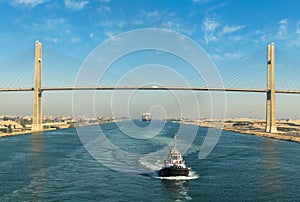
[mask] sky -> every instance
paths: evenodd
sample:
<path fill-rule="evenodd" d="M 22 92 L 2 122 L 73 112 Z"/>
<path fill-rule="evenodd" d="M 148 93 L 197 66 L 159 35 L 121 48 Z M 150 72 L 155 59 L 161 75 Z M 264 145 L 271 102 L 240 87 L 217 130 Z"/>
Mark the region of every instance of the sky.
<path fill-rule="evenodd" d="M 80 66 L 97 47 L 119 35 L 133 30 L 149 28 L 157 28 L 176 32 L 194 41 L 207 53 L 220 72 L 233 72 L 233 70 L 224 69 L 228 64 L 239 63 L 247 59 L 245 66 L 252 66 L 250 61 L 254 61 L 258 52 L 264 63 L 267 45 L 273 42 L 278 49 L 290 57 L 295 58 L 300 54 L 300 0 L 247 0 L 243 1 L 233 0 L 167 0 L 163 1 L 155 0 L 52 0 L 0 0 L 0 69 L 12 76 L 0 76 L 0 86 L 21 85 L 21 81 L 27 84 L 33 80 L 33 69 L 30 63 L 33 59 L 34 43 L 37 39 L 43 43 L 44 62 L 43 73 L 48 76 L 43 83 L 47 85 L 72 85 L 72 79 L 76 77 Z M 245 95 L 228 93 L 226 102 L 227 108 L 227 116 L 232 117 L 239 116 L 264 117 L 265 95 L 249 94 Z M 72 93 L 57 93 L 53 97 L 54 93 L 46 92 L 44 98 L 44 114 L 69 114 L 72 109 Z M 1 103 L 0 114 L 30 114 L 32 109 L 30 93 L 21 94 L 25 105 L 30 107 L 17 106 L 18 94 L 6 94 L 0 93 Z M 288 108 L 287 105 L 296 106 L 299 101 L 299 96 L 291 96 L 283 97 L 282 95 L 278 96 L 278 105 L 279 117 L 300 117 L 300 112 L 295 112 L 292 107 Z M 142 65 L 141 62 L 137 62 L 132 58 L 138 58 L 147 65 L 153 60 L 175 62 L 167 55 L 147 52 L 138 57 L 130 57 L 124 60 L 123 64 L 132 63 Z M 163 113 L 167 99 L 154 100 L 142 107 L 141 105 L 135 115 L 153 108 L 159 108 L 159 113 Z M 210 110 L 205 110 L 210 103 L 208 95 L 204 93 L 195 95 L 200 103 L 200 116 L 209 116 Z M 107 101 L 99 101 L 103 107 L 97 108 L 97 114 L 111 114 L 105 108 L 110 108 L 112 94 L 108 92 L 98 93 Z M 242 76 L 252 74 L 238 66 L 240 73 L 234 76 L 242 78 L 255 87 L 264 88 L 265 81 L 255 81 L 254 76 L 247 78 Z M 279 79 L 283 81 L 292 80 L 283 73 Z M 238 78 L 234 83 L 228 75 L 224 82 L 238 84 Z M 167 116 L 180 116 L 180 110 L 175 113 L 169 112 Z M 289 60 L 282 56 L 281 67 Z M 188 109 L 188 116 L 198 116 L 192 113 L 193 109 Z M 290 82 L 287 86 L 293 88 L 300 87 Z M 21 61 L 22 57 L 30 58 L 29 62 Z M 296 74 L 290 73 L 291 77 L 296 80 Z M 118 74 L 117 67 L 111 74 Z M 118 115 L 124 114 L 121 109 Z M 13 68 L 5 68 L 9 64 Z M 280 87 L 286 88 L 281 82 Z M 150 61 L 146 56 L 150 54 Z M 174 103 L 175 109 L 179 107 Z M 162 62 L 165 66 L 168 62 Z M 130 72 L 129 66 L 126 72 Z M 140 95 L 146 95 L 143 91 Z M 139 98 L 130 104 L 137 102 Z M 14 59 L 20 56 L 19 60 Z M 49 59 L 47 64 L 47 54 Z M 298 60 L 293 64 L 298 64 Z M 169 79 L 174 77 L 164 77 Z"/>

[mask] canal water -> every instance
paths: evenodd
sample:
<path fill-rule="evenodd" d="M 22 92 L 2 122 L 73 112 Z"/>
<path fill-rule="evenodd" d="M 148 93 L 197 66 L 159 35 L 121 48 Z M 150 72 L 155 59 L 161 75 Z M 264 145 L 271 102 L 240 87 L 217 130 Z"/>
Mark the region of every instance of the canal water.
<path fill-rule="evenodd" d="M 112 158 L 102 162 L 92 156 L 82 144 L 75 128 L 44 132 L 40 134 L 25 135 L 0 138 L 0 201 L 295 201 L 300 199 L 300 145 L 296 143 L 264 138 L 224 131 L 212 152 L 205 159 L 199 159 L 199 151 L 208 128 L 192 126 L 187 126 L 197 130 L 196 136 L 188 150 L 184 154 L 184 158 L 188 167 L 192 169 L 193 179 L 177 180 L 163 180 L 155 177 L 155 163 L 161 163 L 148 161 L 147 173 L 130 172 L 130 169 L 135 170 L 134 166 L 128 167 L 122 171 L 109 166 L 109 160 L 116 161 L 110 152 L 100 148 L 102 156 L 108 156 Z M 138 153 L 144 156 L 162 149 L 172 142 L 172 137 L 181 125 L 174 123 L 165 123 L 165 127 L 155 137 L 140 139 L 131 137 L 123 133 L 115 122 L 101 125 L 102 130 L 113 145 L 129 153 Z M 131 132 L 136 134 L 143 133 L 143 127 L 132 127 Z M 86 133 L 94 133 L 95 126 L 85 126 Z M 149 173 L 149 169 L 153 168 L 153 173 Z M 130 165 L 135 165 L 131 161 Z"/>

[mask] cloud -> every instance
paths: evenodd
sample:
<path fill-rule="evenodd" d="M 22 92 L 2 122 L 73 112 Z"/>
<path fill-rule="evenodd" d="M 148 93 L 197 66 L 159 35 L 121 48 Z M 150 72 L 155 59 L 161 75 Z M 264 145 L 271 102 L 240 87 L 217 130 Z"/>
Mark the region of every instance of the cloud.
<path fill-rule="evenodd" d="M 228 34 L 233 33 L 246 27 L 244 26 L 246 25 L 241 25 L 239 26 L 224 26 L 223 29 L 222 34 Z"/>
<path fill-rule="evenodd" d="M 216 37 L 218 36 L 216 36 L 212 33 L 208 34 L 206 33 L 204 37 L 205 43 L 208 44 L 211 42 L 214 42 L 220 40 Z"/>
<path fill-rule="evenodd" d="M 66 0 L 64 1 L 66 8 L 67 8 L 71 10 L 80 10 L 84 8 L 89 2 L 90 1 L 81 1 L 79 2 L 71 0 Z"/>
<path fill-rule="evenodd" d="M 195 26 L 182 18 L 181 16 L 176 16 L 176 12 L 171 12 L 164 10 L 149 10 L 141 9 L 136 17 L 134 17 L 129 23 L 125 23 L 130 25 L 138 27 L 154 27 L 159 28 L 166 29 L 182 33 L 187 35 L 191 35 L 193 34 L 195 30 Z M 123 26 L 118 26 L 121 27 Z"/>
<path fill-rule="evenodd" d="M 168 17 L 170 14 L 163 11 L 157 10 L 148 11 L 144 9 L 141 9 L 137 15 L 131 22 L 135 25 L 141 25 L 150 24 L 153 26 L 157 26 L 165 19 L 163 18 L 168 18 Z"/>
<path fill-rule="evenodd" d="M 202 4 L 204 4 L 212 2 L 212 0 L 192 0 L 193 2 L 201 5 Z"/>
<path fill-rule="evenodd" d="M 215 61 L 216 62 L 224 60 L 223 59 L 223 57 L 218 54 L 210 54 L 210 55 L 214 62 Z"/>
<path fill-rule="evenodd" d="M 20 5 L 25 5 L 33 7 L 38 6 L 36 5 L 41 4 L 46 2 L 49 0 L 13 0 L 11 1 L 10 1 L 13 6 Z"/>
<path fill-rule="evenodd" d="M 217 12 L 217 10 L 219 10 L 226 6 L 228 4 L 224 2 L 223 3 L 217 4 L 212 4 L 212 6 L 207 9 L 208 14 L 210 12 Z"/>
<path fill-rule="evenodd" d="M 94 37 L 94 33 L 92 31 L 89 35 L 89 37 L 93 39 Z"/>
<path fill-rule="evenodd" d="M 116 36 L 114 35 L 118 34 L 114 31 L 107 31 L 103 33 L 109 38 L 112 38 Z"/>
<path fill-rule="evenodd" d="M 145 13 L 146 19 L 152 21 L 156 22 L 161 21 L 159 20 L 163 17 L 162 16 L 158 10 L 154 10 L 156 11 L 147 12 Z"/>
<path fill-rule="evenodd" d="M 290 45 L 293 46 L 297 47 L 298 49 L 300 46 L 300 19 L 297 23 L 296 27 L 295 36 L 291 38 L 293 39 L 290 40 Z"/>
<path fill-rule="evenodd" d="M 182 33 L 186 35 L 187 35 L 191 36 L 195 31 L 194 27 L 191 25 L 187 23 L 183 23 L 183 22 L 179 20 L 177 22 L 174 18 L 174 21 L 169 20 L 162 22 L 161 27 L 164 29 L 166 29 Z"/>
<path fill-rule="evenodd" d="M 118 28 L 121 29 L 126 25 L 126 21 L 120 20 L 122 21 L 115 22 Z"/>
<path fill-rule="evenodd" d="M 292 39 L 290 45 L 297 47 L 300 47 L 300 37 L 294 37 L 296 38 Z"/>
<path fill-rule="evenodd" d="M 59 41 L 57 37 L 53 38 L 45 37 L 45 40 L 53 43 L 58 43 L 58 41 Z"/>
<path fill-rule="evenodd" d="M 298 21 L 297 25 L 296 34 L 300 34 L 300 21 Z"/>
<path fill-rule="evenodd" d="M 207 17 L 203 19 L 201 27 L 204 34 L 204 37 L 203 37 L 206 44 L 217 41 L 221 40 L 224 35 L 228 35 L 236 32 L 245 28 L 246 27 L 245 25 L 229 26 L 219 21 L 218 22 L 215 18 L 211 18 Z M 231 40 L 238 41 L 242 40 L 242 36 L 229 36 Z"/>
<path fill-rule="evenodd" d="M 211 42 L 218 41 L 218 38 L 216 34 L 216 30 L 220 25 L 221 24 L 214 19 L 213 19 L 206 17 L 202 22 L 202 29 L 204 32 L 204 40 L 206 44 L 210 43 Z"/>
<path fill-rule="evenodd" d="M 278 22 L 279 26 L 277 35 L 280 37 L 283 37 L 287 35 L 288 21 L 287 19 L 282 19 Z"/>
<path fill-rule="evenodd" d="M 132 20 L 131 24 L 135 26 L 139 26 L 144 24 L 143 20 L 142 19 L 138 19 L 136 20 Z"/>
<path fill-rule="evenodd" d="M 240 52 L 239 53 L 235 52 L 237 53 L 230 53 L 226 52 L 224 55 L 224 57 L 228 59 L 229 60 L 235 60 L 243 57 L 244 55 L 244 54 Z"/>
<path fill-rule="evenodd" d="M 104 27 L 110 27 L 114 25 L 114 20 L 115 22 L 114 15 L 111 15 L 112 10 L 111 9 L 111 8 L 105 5 L 102 6 L 98 7 L 96 10 L 89 15 L 89 21 L 93 24 L 98 25 Z"/>
<path fill-rule="evenodd" d="M 60 27 L 64 25 L 67 21 L 63 18 L 60 18 L 56 19 L 48 19 L 42 20 L 43 22 L 43 28 L 48 29 L 57 29 L 55 28 Z M 38 24 L 36 24 L 36 26 L 41 26 Z"/>
<path fill-rule="evenodd" d="M 72 36 L 71 41 L 73 44 L 80 42 L 78 41 L 81 41 L 81 39 L 77 37 L 73 37 Z"/>
<path fill-rule="evenodd" d="M 214 62 L 221 63 L 238 60 L 239 59 L 245 56 L 245 54 L 241 52 L 227 52 L 223 53 L 211 53 L 210 55 Z"/>
<path fill-rule="evenodd" d="M 264 43 L 267 39 L 267 35 L 262 35 L 261 38 L 261 39 Z"/>
<path fill-rule="evenodd" d="M 219 24 L 215 19 L 211 19 L 207 17 L 203 20 L 202 24 L 202 28 L 205 32 L 206 31 L 212 32 L 216 30 L 216 29 L 219 25 Z"/>
<path fill-rule="evenodd" d="M 96 9 L 98 11 L 96 12 L 103 13 L 111 13 L 111 8 L 107 6 L 102 6 Z"/>
<path fill-rule="evenodd" d="M 231 40 L 236 41 L 241 41 L 245 38 L 242 36 L 236 36 L 231 38 L 233 39 Z"/>

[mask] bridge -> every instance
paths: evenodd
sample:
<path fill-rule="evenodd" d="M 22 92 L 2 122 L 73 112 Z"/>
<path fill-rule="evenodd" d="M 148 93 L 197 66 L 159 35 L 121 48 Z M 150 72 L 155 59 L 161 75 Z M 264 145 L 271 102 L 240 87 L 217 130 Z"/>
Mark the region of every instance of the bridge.
<path fill-rule="evenodd" d="M 68 86 L 64 87 L 41 87 L 38 92 L 49 91 L 63 91 L 84 90 L 105 90 L 109 91 L 114 90 L 143 90 L 148 91 L 146 90 L 157 91 L 169 90 L 188 91 L 215 91 L 236 92 L 247 92 L 262 93 L 266 93 L 269 91 L 266 89 L 259 89 L 237 88 L 217 88 L 195 87 L 188 87 L 166 86 L 99 86 L 89 87 L 83 86 L 81 87 Z M 11 92 L 24 91 L 34 91 L 34 88 L 0 88 L 0 92 Z M 300 94 L 300 90 L 275 90 L 275 93 L 288 94 Z"/>
<path fill-rule="evenodd" d="M 184 91 L 210 91 L 233 92 L 245 92 L 266 93 L 266 132 L 271 133 L 277 133 L 276 120 L 276 104 L 275 95 L 276 93 L 287 94 L 300 94 L 300 90 L 279 90 L 275 89 L 275 80 L 274 43 L 268 45 L 267 62 L 267 89 L 237 88 L 219 88 L 197 87 L 164 86 L 84 86 L 48 87 L 42 87 L 41 83 L 42 81 L 42 44 L 37 41 L 35 45 L 35 52 L 34 87 L 30 88 L 0 88 L 0 92 L 21 92 L 32 91 L 34 92 L 33 107 L 33 113 L 32 132 L 37 132 L 43 130 L 42 125 L 42 93 L 45 91 L 57 91 L 92 90 L 108 91 L 115 90 L 128 90 L 159 91 L 169 90 Z"/>

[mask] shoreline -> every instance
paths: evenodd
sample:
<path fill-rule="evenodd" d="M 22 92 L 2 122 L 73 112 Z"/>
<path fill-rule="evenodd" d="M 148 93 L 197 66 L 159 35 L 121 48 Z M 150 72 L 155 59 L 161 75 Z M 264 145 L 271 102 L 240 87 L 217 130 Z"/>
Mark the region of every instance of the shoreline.
<path fill-rule="evenodd" d="M 64 129 L 71 128 L 81 127 L 93 125 L 98 125 L 107 123 L 118 122 L 116 121 L 109 121 L 111 122 L 103 121 L 104 122 L 100 121 L 102 122 L 85 123 L 71 124 L 62 124 L 61 123 L 60 128 L 48 128 L 41 130 L 43 131 L 32 132 L 30 128 L 30 130 L 20 131 L 8 133 L 0 133 L 0 138 L 5 137 L 15 136 L 22 135 L 28 135 L 30 134 L 43 132 L 48 131 L 52 131 Z M 47 125 L 49 124 L 44 124 Z"/>
<path fill-rule="evenodd" d="M 193 122 L 182 122 L 185 124 L 189 124 L 209 128 L 213 128 L 222 130 L 229 131 L 242 134 L 251 135 L 273 139 L 288 141 L 300 143 L 300 120 L 277 120 L 277 125 L 278 133 L 269 133 L 265 132 L 265 120 L 256 119 L 240 118 L 233 118 L 235 119 L 215 120 L 207 119 L 203 119 Z"/>
<path fill-rule="evenodd" d="M 230 119 L 220 120 L 203 119 L 192 121 L 181 121 L 177 123 L 186 124 L 209 128 L 213 128 L 221 130 L 229 131 L 242 134 L 251 135 L 273 139 L 295 142 L 300 144 L 300 120 L 277 120 L 278 133 L 269 133 L 265 132 L 265 120 L 244 118 L 234 118 Z M 101 122 L 87 123 L 74 124 L 73 126 L 69 124 L 60 125 L 60 128 L 48 128 L 41 131 L 40 132 L 70 128 L 82 127 L 83 126 L 96 125 L 100 124 L 111 123 L 112 122 L 102 121 Z M 21 131 L 8 133 L 0 133 L 0 138 L 5 137 L 21 135 L 26 135 L 34 133 L 39 133 L 37 132 L 33 132 L 30 130 Z M 120 119 L 116 121 L 121 121 Z"/>

